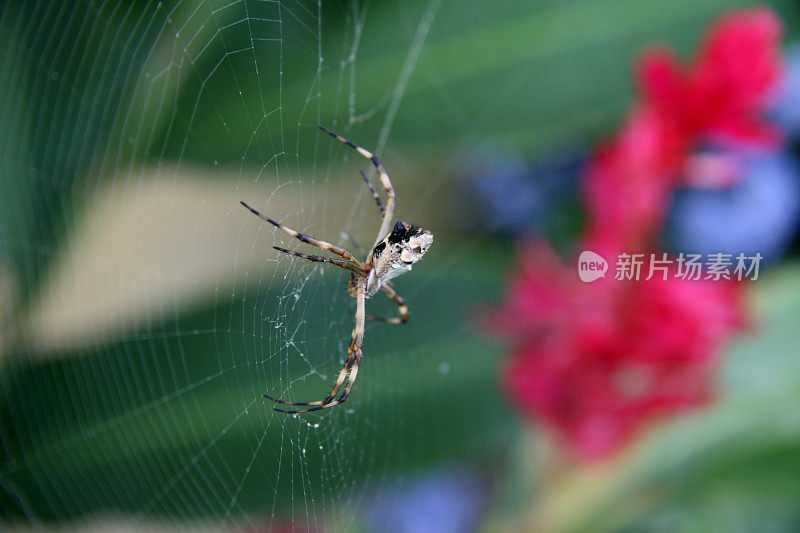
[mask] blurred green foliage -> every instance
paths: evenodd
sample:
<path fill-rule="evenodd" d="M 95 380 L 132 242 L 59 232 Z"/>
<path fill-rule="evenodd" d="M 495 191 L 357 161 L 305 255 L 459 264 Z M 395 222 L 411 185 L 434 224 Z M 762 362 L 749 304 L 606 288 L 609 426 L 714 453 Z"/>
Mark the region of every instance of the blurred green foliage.
<path fill-rule="evenodd" d="M 135 512 L 153 501 L 153 495 L 172 488 L 180 493 L 225 494 L 226 471 L 242 472 L 253 458 L 253 443 L 259 442 L 258 472 L 249 477 L 238 498 L 237 511 L 265 513 L 265 498 L 273 499 L 278 512 L 288 512 L 296 501 L 309 498 L 327 502 L 338 468 L 352 466 L 347 482 L 367 482 L 385 470 L 399 472 L 455 457 L 486 461 L 494 449 L 510 439 L 511 417 L 496 389 L 497 349 L 471 332 L 472 313 L 479 303 L 500 297 L 500 278 L 484 274 L 497 264 L 486 256 L 504 257 L 509 251 L 486 245 L 431 257 L 426 269 L 418 269 L 417 283 L 425 287 L 425 297 L 413 298 L 413 332 L 370 323 L 364 347 L 366 362 L 348 406 L 357 408 L 354 415 L 342 408 L 310 417 L 294 418 L 271 411 L 271 402 L 259 396 L 264 392 L 301 398 L 321 396 L 329 389 L 331 381 L 314 376 L 292 382 L 288 392 L 276 387 L 307 372 L 302 359 L 264 331 L 263 317 L 286 313 L 276 307 L 277 299 L 245 292 L 246 304 L 237 298 L 183 314 L 175 321 L 149 326 L 122 339 L 40 364 L 11 367 L 4 376 L 4 402 L 0 410 L 7 457 L 0 457 L 5 472 L 39 517 L 55 520 L 78 516 L 87 508 Z M 345 279 L 311 279 L 302 319 L 311 332 L 329 322 L 323 302 L 342 290 Z M 175 496 L 171 491 L 148 512 L 192 518 L 225 514 L 218 501 Z M 337 356 L 322 352 L 321 370 L 335 376 L 340 366 Z M 441 277 L 447 258 L 460 253 L 465 265 L 447 277 Z M 348 338 L 349 319 L 327 350 L 342 351 L 339 340 Z M 292 452 L 297 437 L 306 440 L 302 467 Z M 57 508 L 47 504 L 57 494 L 72 496 Z M 308 484 L 297 484 L 295 469 L 308 471 Z M 227 330 L 207 331 L 223 315 Z M 16 502 L 5 492 L 2 508 L 16 508 Z M 347 301 L 341 300 L 341 315 L 348 315 Z M 205 331 L 192 335 L 180 334 L 200 328 Z M 348 432 L 339 445 L 338 431 Z M 318 420 L 321 428 L 309 427 Z"/>
<path fill-rule="evenodd" d="M 79 219 L 80 208 L 92 191 L 92 175 L 105 150 L 112 150 L 114 134 L 126 112 L 125 106 L 135 89 L 140 70 L 157 36 L 153 26 L 145 24 L 159 9 L 137 2 L 100 5 L 84 1 L 71 5 L 60 2 L 9 3 L 2 7 L 0 27 L 4 48 L 0 50 L 4 65 L 0 72 L 0 98 L 4 111 L 0 126 L 3 149 L 0 154 L 0 246 L 3 262 L 10 262 L 24 290 L 19 295 L 23 306 L 51 265 L 56 254 L 50 253 Z"/>
<path fill-rule="evenodd" d="M 319 149 L 311 132 L 318 123 L 351 130 L 342 120 L 353 94 L 356 115 L 381 111 L 393 92 L 425 2 L 383 3 L 360 8 L 325 1 L 319 29 L 313 12 L 283 12 L 271 3 L 181 2 L 96 4 L 82 1 L 66 9 L 61 2 L 9 5 L 2 18 L 8 68 L 0 81 L 0 97 L 9 111 L 0 124 L 1 137 L 12 141 L 2 155 L 0 244 L 13 261 L 28 294 L 48 267 L 50 257 L 36 250 L 51 249 L 64 238 L 86 198 L 102 180 L 153 159 L 168 167 L 171 161 L 253 168 L 294 164 L 302 153 L 325 158 L 330 149 Z M 567 139 L 592 142 L 609 134 L 630 102 L 632 62 L 644 44 L 667 42 L 682 52 L 693 49 L 704 26 L 723 9 L 752 3 L 724 0 L 705 2 L 658 0 L 641 7 L 616 0 L 443 3 L 404 97 L 391 134 L 391 149 L 428 161 L 445 157 L 464 143 L 489 140 L 500 142 L 533 156 Z M 798 7 L 790 0 L 770 2 L 786 20 L 790 37 L 797 34 Z M 249 54 L 225 54 L 247 46 L 252 30 L 275 38 Z M 351 76 L 349 60 L 356 16 L 365 21 Z M 381 121 L 369 120 L 358 124 L 359 139 L 377 139 Z M 325 62 L 318 65 L 318 28 Z M 19 20 L 37 21 L 35 25 L 10 24 Z M 249 17 L 263 21 L 242 24 Z M 281 25 L 271 23 L 283 14 Z"/>
<path fill-rule="evenodd" d="M 305 399 L 325 390 L 330 381 L 301 377 L 308 369 L 261 320 L 282 312 L 272 295 L 253 289 L 182 311 L 176 316 L 42 363 L 22 342 L 5 355 L 2 375 L 0 507 L 10 516 L 62 520 L 108 511 L 140 511 L 165 517 L 218 518 L 226 513 L 287 514 L 309 499 L 323 507 L 350 504 L 356 483 L 378 483 L 385 472 L 406 471 L 443 461 L 471 461 L 486 473 L 505 468 L 506 448 L 521 430 L 496 386 L 500 347 L 475 334 L 472 319 L 481 304 L 500 299 L 512 246 L 454 233 L 455 222 L 415 274 L 416 284 L 397 282 L 413 296 L 413 328 L 406 332 L 371 324 L 367 332 L 365 365 L 352 400 L 357 415 L 338 408 L 313 429 L 303 419 L 279 416 L 259 396 L 263 391 Z M 358 114 L 383 111 L 392 95 L 425 1 L 372 3 L 366 13 L 338 3 L 323 2 L 322 48 L 326 61 L 318 75 L 317 35 L 312 16 L 283 14 L 284 25 L 275 28 L 276 43 L 257 48 L 258 76 L 252 73 L 253 57 L 242 53 L 216 65 L 248 33 L 241 23 L 243 2 L 212 17 L 192 14 L 193 3 L 78 3 L 65 19 L 57 2 L 6 6 L 0 22 L 9 68 L 0 69 L 0 138 L 7 140 L 0 156 L 0 249 L 21 282 L 20 311 L 49 270 L 99 182 L 145 164 L 245 167 L 244 176 L 268 172 L 270 191 L 291 171 L 328 158 L 333 149 L 318 146 L 312 130 L 319 122 L 369 140 L 380 136 L 381 119 L 346 124 L 351 94 Z M 640 4 L 607 0 L 443 3 L 392 127 L 388 148 L 432 175 L 461 147 L 482 140 L 499 142 L 533 158 L 568 138 L 592 143 L 610 134 L 631 101 L 631 64 L 644 44 L 665 41 L 684 53 L 694 48 L 702 29 L 723 9 L 748 2 L 663 0 Z M 800 277 L 793 263 L 754 285 L 759 321 L 751 336 L 735 346 L 722 371 L 720 404 L 675 422 L 647 437 L 641 452 L 619 471 L 624 481 L 595 505 L 575 510 L 574 529 L 703 530 L 766 524 L 788 531 L 800 524 L 800 363 L 797 359 Z M 304 326 L 325 332 L 308 344 L 328 378 L 338 370 L 341 339 L 348 339 L 347 319 L 328 329 L 330 306 L 318 305 L 343 288 L 328 277 L 310 278 Z M 800 13 L 794 1 L 772 2 L 795 37 Z M 366 16 L 350 88 L 349 49 L 357 16 Z M 248 3 L 250 17 L 275 19 L 275 5 Z M 644 491 L 653 495 L 648 505 L 629 510 L 626 502 Z M 187 22 L 183 38 L 172 38 L 171 20 Z M 448 188 L 433 184 L 437 201 L 447 206 Z M 9 20 L 36 19 L 38 26 L 8 27 Z M 186 62 L 180 76 L 165 68 L 174 61 Z M 236 485 L 256 457 L 256 474 Z M 58 48 L 62 42 L 74 43 L 68 56 Z M 288 451 L 301 446 L 309 451 L 301 457 Z M 346 315 L 348 302 L 339 298 L 337 307 Z"/>

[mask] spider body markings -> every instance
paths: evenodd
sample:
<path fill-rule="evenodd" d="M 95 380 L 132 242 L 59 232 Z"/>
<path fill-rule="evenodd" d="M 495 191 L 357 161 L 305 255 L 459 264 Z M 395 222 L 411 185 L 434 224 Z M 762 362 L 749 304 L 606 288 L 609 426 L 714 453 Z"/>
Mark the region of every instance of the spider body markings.
<path fill-rule="evenodd" d="M 356 301 L 355 318 L 346 360 L 331 391 L 325 399 L 311 402 L 296 402 L 278 399 L 265 394 L 263 396 L 280 405 L 301 406 L 305 408 L 292 410 L 275 407 L 275 411 L 291 414 L 297 414 L 325 409 L 344 403 L 349 396 L 357 375 L 362 356 L 362 347 L 366 319 L 377 320 L 391 324 L 402 324 L 408 321 L 408 309 L 403 298 L 396 293 L 391 284 L 393 278 L 411 270 L 414 264 L 421 259 L 433 242 L 432 232 L 400 220 L 391 226 L 395 203 L 395 193 L 387 172 L 378 158 L 365 149 L 321 126 L 322 130 L 355 150 L 361 155 L 371 161 L 376 168 L 387 199 L 385 206 L 377 191 L 365 174 L 361 173 L 381 212 L 382 222 L 375 241 L 364 262 L 360 261 L 350 252 L 342 248 L 291 229 L 276 221 L 265 216 L 242 201 L 243 206 L 259 217 L 299 240 L 337 255 L 343 259 L 301 253 L 276 246 L 272 247 L 281 252 L 315 262 L 329 263 L 351 272 L 346 290 Z M 365 313 L 365 300 L 381 291 L 398 306 L 398 316 L 390 318 L 376 317 Z M 344 391 L 336 397 L 344 384 Z"/>

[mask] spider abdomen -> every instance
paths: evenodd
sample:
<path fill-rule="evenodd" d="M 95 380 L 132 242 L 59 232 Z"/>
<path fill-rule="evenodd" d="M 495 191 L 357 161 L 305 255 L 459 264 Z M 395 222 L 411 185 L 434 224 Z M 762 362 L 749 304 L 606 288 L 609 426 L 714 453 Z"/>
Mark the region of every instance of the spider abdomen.
<path fill-rule="evenodd" d="M 422 228 L 403 221 L 397 221 L 392 232 L 374 247 L 372 254 L 372 268 L 368 280 L 367 292 L 368 296 L 375 294 L 380 288 L 392 279 L 412 269 L 413 264 L 420 260 L 433 242 L 433 234 Z"/>

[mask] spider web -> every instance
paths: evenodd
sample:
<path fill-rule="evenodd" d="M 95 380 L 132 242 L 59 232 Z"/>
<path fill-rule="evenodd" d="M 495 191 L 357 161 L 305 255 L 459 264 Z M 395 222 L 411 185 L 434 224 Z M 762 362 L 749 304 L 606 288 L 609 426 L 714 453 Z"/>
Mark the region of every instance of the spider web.
<path fill-rule="evenodd" d="M 510 251 L 507 243 L 462 230 L 479 224 L 453 186 L 469 170 L 451 161 L 475 139 L 529 154 L 561 142 L 608 135 L 630 104 L 630 61 L 655 37 L 689 44 L 720 11 L 740 2 L 676 0 L 637 10 L 611 0 L 508 2 L 260 0 L 38 1 L 0 3 L 0 455 L 0 525 L 41 529 L 59 526 L 129 529 L 361 530 L 390 523 L 371 518 L 386 501 L 420 520 L 422 505 L 450 490 L 445 482 L 413 499 L 402 492 L 430 471 L 470 472 L 490 487 L 519 428 L 496 388 L 498 348 L 472 331 L 478 305 L 499 300 Z M 299 401 L 323 399 L 344 363 L 355 303 L 346 293 L 347 272 L 280 254 L 272 246 L 317 253 L 241 208 L 241 200 L 292 228 L 353 250 L 342 230 L 367 247 L 381 224 L 378 210 L 357 172 L 375 173 L 368 161 L 318 130 L 322 124 L 382 156 L 397 192 L 397 216 L 433 231 L 437 240 L 421 264 L 394 284 L 412 311 L 408 326 L 367 323 L 363 362 L 352 395 L 343 406 L 297 417 L 275 413 L 263 394 Z M 511 501 L 530 492 L 531 472 L 511 472 L 502 479 Z M 369 314 L 392 316 L 398 309 L 380 294 L 366 302 Z M 465 492 L 474 511 L 487 491 Z"/>
<path fill-rule="evenodd" d="M 354 304 L 345 291 L 346 274 L 274 252 L 273 244 L 314 253 L 240 208 L 241 199 L 291 227 L 353 249 L 338 231 L 350 231 L 361 244 L 370 245 L 380 224 L 379 214 L 356 172 L 370 164 L 316 129 L 321 123 L 381 154 L 388 145 L 393 124 L 441 5 L 435 0 L 389 10 L 396 20 L 371 20 L 370 5 L 315 1 L 203 0 L 195 2 L 46 2 L 5 4 L 0 19 L 5 48 L 0 54 L 4 189 L 0 202 L 0 279 L 3 285 L 0 339 L 3 357 L 0 445 L 0 508 L 7 519 L 42 526 L 52 522 L 91 523 L 104 520 L 247 529 L 285 526 L 340 530 L 357 526 L 359 513 L 398 470 L 435 461 L 436 449 L 454 447 L 447 434 L 419 434 L 419 418 L 443 425 L 457 401 L 430 392 L 454 362 L 431 354 L 455 335 L 439 333 L 437 320 L 401 330 L 378 324 L 367 326 L 364 368 L 347 404 L 312 416 L 294 417 L 275 413 L 261 393 L 297 400 L 321 399 L 329 390 L 345 358 Z M 435 285 L 461 256 L 431 265 L 427 278 L 397 284 L 411 306 L 428 292 L 439 299 L 438 314 L 446 318 L 447 304 Z M 401 211 L 423 223 L 433 185 L 395 181 Z M 381 42 L 381 32 L 391 22 L 400 26 L 401 41 Z M 395 313 L 392 303 L 370 301 L 370 313 Z M 391 156 L 385 163 L 393 176 L 409 170 Z M 456 275 L 453 279 L 462 300 L 472 296 Z M 466 346 L 461 355 L 468 361 L 477 349 Z"/>

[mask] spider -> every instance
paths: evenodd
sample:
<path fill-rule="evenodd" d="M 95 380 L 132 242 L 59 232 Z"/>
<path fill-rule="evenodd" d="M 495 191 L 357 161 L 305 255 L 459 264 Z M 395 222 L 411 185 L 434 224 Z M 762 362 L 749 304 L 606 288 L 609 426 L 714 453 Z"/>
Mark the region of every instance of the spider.
<path fill-rule="evenodd" d="M 280 405 L 301 406 L 306 408 L 291 410 L 274 407 L 275 411 L 291 414 L 305 413 L 333 407 L 346 401 L 355 382 L 362 356 L 362 348 L 366 319 L 378 320 L 391 324 L 402 324 L 408 321 L 408 309 L 403 298 L 393 288 L 390 280 L 403 273 L 411 270 L 413 265 L 422 258 L 432 243 L 434 236 L 428 231 L 399 219 L 392 227 L 392 220 L 395 204 L 395 193 L 389 177 L 379 158 L 366 150 L 320 125 L 320 129 L 357 151 L 362 156 L 370 160 L 377 170 L 387 197 L 385 207 L 376 189 L 365 173 L 361 174 L 380 210 L 382 217 L 382 223 L 372 248 L 364 262 L 360 261 L 349 251 L 326 242 L 293 230 L 266 216 L 242 201 L 243 206 L 262 219 L 301 241 L 338 255 L 343 259 L 306 254 L 274 246 L 280 252 L 312 261 L 332 264 L 351 272 L 347 287 L 348 292 L 356 301 L 355 321 L 348 350 L 348 356 L 332 389 L 325 399 L 311 402 L 297 402 L 278 399 L 265 394 L 263 396 Z M 365 313 L 365 300 L 381 291 L 398 306 L 399 317 L 387 318 L 374 317 Z M 346 379 L 347 383 L 341 395 L 335 398 Z"/>

